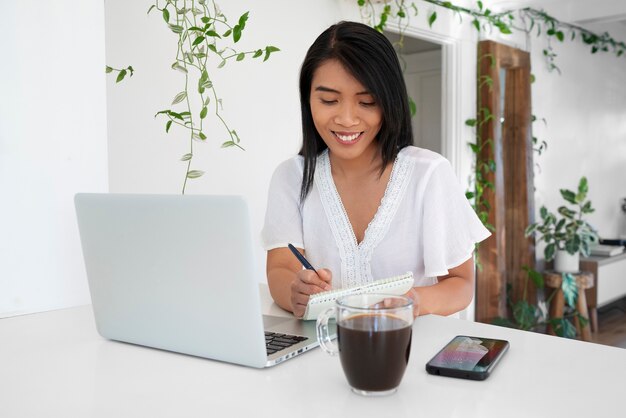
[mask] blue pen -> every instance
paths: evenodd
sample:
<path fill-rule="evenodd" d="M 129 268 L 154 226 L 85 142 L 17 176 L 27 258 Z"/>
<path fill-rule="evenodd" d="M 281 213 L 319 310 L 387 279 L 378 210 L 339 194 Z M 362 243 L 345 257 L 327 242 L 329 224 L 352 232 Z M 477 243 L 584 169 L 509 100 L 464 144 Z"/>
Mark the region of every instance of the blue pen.
<path fill-rule="evenodd" d="M 306 269 L 315 271 L 317 274 L 317 272 L 304 256 L 291 244 L 289 242 L 288 247 L 291 251 L 298 259 L 305 268 Z"/>

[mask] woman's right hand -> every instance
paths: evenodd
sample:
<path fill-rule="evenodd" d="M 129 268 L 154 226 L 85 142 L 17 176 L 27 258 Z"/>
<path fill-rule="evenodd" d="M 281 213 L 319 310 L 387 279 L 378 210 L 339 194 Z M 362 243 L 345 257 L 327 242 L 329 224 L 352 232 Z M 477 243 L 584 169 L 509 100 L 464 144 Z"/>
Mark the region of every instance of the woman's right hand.
<path fill-rule="evenodd" d="M 294 315 L 299 318 L 304 315 L 310 295 L 325 291 L 332 290 L 332 274 L 330 270 L 326 269 L 317 269 L 317 273 L 312 270 L 301 270 L 296 274 L 296 278 L 291 285 L 291 299 L 292 311 Z"/>

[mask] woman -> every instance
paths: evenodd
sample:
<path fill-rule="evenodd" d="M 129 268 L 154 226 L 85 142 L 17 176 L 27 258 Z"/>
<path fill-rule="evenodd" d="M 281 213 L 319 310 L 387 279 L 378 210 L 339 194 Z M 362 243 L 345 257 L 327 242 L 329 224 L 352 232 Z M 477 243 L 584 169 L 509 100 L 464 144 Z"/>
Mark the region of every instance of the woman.
<path fill-rule="evenodd" d="M 271 182 L 263 236 L 264 245 L 267 251 L 267 275 L 271 294 L 276 303 L 298 317 L 303 315 L 310 295 L 333 288 L 347 287 L 413 271 L 416 286 L 406 295 L 413 299 L 421 314 L 433 313 L 447 315 L 462 310 L 472 301 L 474 286 L 473 251 L 476 243 L 490 236 L 466 200 L 448 161 L 439 154 L 412 146 L 412 133 L 406 88 L 397 56 L 391 44 L 384 36 L 368 26 L 352 22 L 341 22 L 325 30 L 308 50 L 300 73 L 300 95 L 303 131 L 303 144 L 299 155 L 284 162 L 276 169 Z M 286 246 L 292 242 L 317 269 L 306 271 Z"/>

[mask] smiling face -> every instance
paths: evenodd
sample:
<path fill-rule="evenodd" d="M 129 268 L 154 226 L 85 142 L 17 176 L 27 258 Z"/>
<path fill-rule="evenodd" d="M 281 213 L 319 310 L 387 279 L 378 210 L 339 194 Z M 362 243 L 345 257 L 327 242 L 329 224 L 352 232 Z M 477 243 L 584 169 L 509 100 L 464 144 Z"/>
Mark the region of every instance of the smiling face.
<path fill-rule="evenodd" d="M 328 60 L 322 64 L 315 70 L 312 81 L 310 97 L 310 105 L 313 121 L 316 129 L 327 146 L 333 159 L 352 160 L 367 158 L 371 161 L 378 151 L 376 139 L 382 125 L 383 115 L 381 108 L 367 89 L 356 79 L 336 60 Z"/>

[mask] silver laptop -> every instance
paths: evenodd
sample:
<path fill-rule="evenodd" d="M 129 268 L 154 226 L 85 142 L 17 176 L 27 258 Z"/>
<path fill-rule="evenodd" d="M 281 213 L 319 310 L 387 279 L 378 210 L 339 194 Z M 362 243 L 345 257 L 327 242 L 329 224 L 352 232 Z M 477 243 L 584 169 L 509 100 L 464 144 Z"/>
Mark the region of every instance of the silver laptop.
<path fill-rule="evenodd" d="M 98 331 L 105 338 L 259 368 L 274 365 L 317 346 L 314 321 L 299 321 L 295 318 L 262 316 L 259 292 L 259 273 L 255 265 L 248 209 L 243 197 L 234 196 L 99 194 L 77 194 L 74 199 L 94 314 Z"/>

